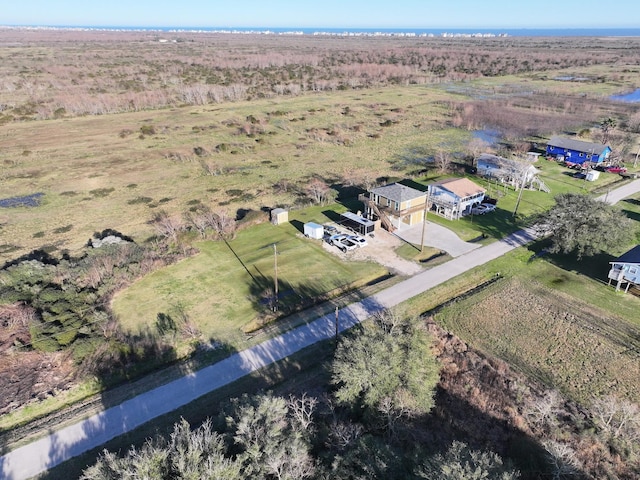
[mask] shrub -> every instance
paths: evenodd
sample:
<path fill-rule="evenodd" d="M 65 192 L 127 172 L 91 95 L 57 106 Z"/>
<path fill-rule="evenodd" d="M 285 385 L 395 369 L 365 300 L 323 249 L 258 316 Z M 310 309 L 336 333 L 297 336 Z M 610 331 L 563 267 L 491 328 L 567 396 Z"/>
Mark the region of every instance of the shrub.
<path fill-rule="evenodd" d="M 140 131 L 142 135 L 155 135 L 156 133 L 155 127 L 152 125 L 144 125 L 140 127 Z"/>

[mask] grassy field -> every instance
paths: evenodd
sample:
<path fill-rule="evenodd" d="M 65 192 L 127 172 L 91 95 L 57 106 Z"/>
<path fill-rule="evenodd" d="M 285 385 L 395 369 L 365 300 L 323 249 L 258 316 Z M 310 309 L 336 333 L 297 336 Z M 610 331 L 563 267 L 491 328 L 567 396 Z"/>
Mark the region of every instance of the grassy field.
<path fill-rule="evenodd" d="M 556 388 L 575 400 L 588 404 L 594 396 L 616 394 L 636 402 L 640 401 L 639 385 L 640 321 L 637 316 L 640 299 L 629 294 L 616 293 L 605 281 L 612 255 L 605 255 L 580 262 L 560 256 L 541 256 L 532 261 L 532 255 L 543 246 L 534 244 L 530 249 L 522 248 L 454 280 L 452 285 L 441 286 L 409 302 L 409 309 L 415 313 L 431 310 L 456 294 L 461 294 L 499 273 L 502 278 L 490 286 L 445 307 L 435 313 L 435 318 L 442 326 L 488 354 L 501 358 L 521 371 L 551 388 Z"/>
<path fill-rule="evenodd" d="M 284 311 L 287 306 L 294 306 L 303 300 L 315 299 L 325 295 L 333 296 L 344 290 L 363 285 L 387 274 L 386 269 L 374 263 L 345 261 L 324 250 L 321 242 L 305 238 L 295 226 L 313 220 L 326 223 L 339 206 L 335 205 L 332 209 L 326 207 L 293 212 L 289 224 L 281 225 L 261 224 L 239 232 L 237 238 L 228 242 L 210 241 L 198 243 L 200 253 L 177 264 L 150 274 L 116 296 L 113 302 L 113 310 L 126 330 L 136 332 L 145 328 L 154 329 L 158 313 L 173 315 L 179 304 L 205 336 L 236 346 L 243 346 L 244 332 L 251 328 L 262 314 L 269 317 L 274 285 L 275 262 L 273 245 L 276 244 L 280 308 Z"/>
<path fill-rule="evenodd" d="M 262 99 L 196 107 L 176 107 L 149 111 L 37 121 L 7 123 L 0 127 L 0 198 L 44 193 L 40 207 L 0 209 L 0 261 L 10 260 L 34 249 L 79 251 L 93 233 L 111 227 L 142 241 L 154 234 L 148 222 L 160 208 L 176 215 L 202 204 L 234 214 L 239 210 L 299 205 L 303 188 L 311 176 L 318 176 L 342 193 L 351 185 L 390 178 L 415 177 L 424 166 L 424 159 L 438 151 L 463 152 L 472 136 L 471 130 L 452 127 L 448 101 L 462 101 L 486 89 L 500 98 L 500 89 L 529 88 L 534 79 L 525 75 L 478 80 L 461 86 L 464 90 L 423 85 L 395 86 L 378 89 L 337 91 L 274 99 Z M 637 74 L 630 72 L 619 83 L 562 82 L 536 77 L 536 91 L 545 95 L 586 94 L 596 97 L 628 87 Z M 542 173 L 554 193 L 579 182 L 563 176 L 561 181 L 546 176 L 547 164 Z M 586 68 L 571 73 L 591 78 L 597 73 L 609 78 L 615 75 L 612 67 Z M 526 191 L 521 209 L 524 215 L 528 201 L 542 208 L 552 201 Z M 515 197 L 507 195 L 503 204 L 506 211 L 515 205 Z M 489 194 L 501 192 L 498 187 L 488 186 Z M 551 115 L 556 107 L 547 107 L 545 111 Z"/>
<path fill-rule="evenodd" d="M 19 207 L 0 211 L 3 242 L 0 259 L 9 259 L 36 248 L 79 250 L 94 231 L 114 228 L 143 241 L 154 233 L 147 223 L 158 209 L 179 214 L 200 203 L 235 214 L 237 210 L 292 205 L 299 201 L 300 192 L 310 177 L 318 176 L 340 190 L 347 181 L 359 181 L 364 176 L 399 175 L 392 166 L 412 159 L 412 148 L 445 144 L 459 150 L 472 137 L 470 132 L 445 127 L 440 121 L 446 113 L 438 102 L 449 95 L 433 88 L 414 86 L 376 91 L 346 92 L 273 100 L 260 100 L 200 108 L 190 107 L 143 112 L 3 125 L 0 134 L 0 150 L 2 198 L 44 192 L 41 206 L 34 208 Z"/>

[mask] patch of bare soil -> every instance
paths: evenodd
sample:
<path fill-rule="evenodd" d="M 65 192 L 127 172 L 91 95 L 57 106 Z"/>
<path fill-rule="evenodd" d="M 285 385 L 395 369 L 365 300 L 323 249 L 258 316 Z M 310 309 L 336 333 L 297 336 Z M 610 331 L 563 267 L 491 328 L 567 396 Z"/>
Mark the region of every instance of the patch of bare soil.
<path fill-rule="evenodd" d="M 4 310 L 12 307 L 4 306 L 0 316 L 0 415 L 7 413 L 32 401 L 44 399 L 70 387 L 73 381 L 76 368 L 69 356 L 59 353 L 49 353 L 22 351 L 16 352 L 16 345 L 28 343 L 30 339 L 28 327 L 22 323 L 10 324 L 5 321 Z"/>
<path fill-rule="evenodd" d="M 414 275 L 422 271 L 422 267 L 416 263 L 402 258 L 395 253 L 395 249 L 401 246 L 402 242 L 399 238 L 383 230 L 375 231 L 374 237 L 366 237 L 368 245 L 349 252 L 343 253 L 336 247 L 324 242 L 323 247 L 328 251 L 346 260 L 367 261 L 372 261 L 380 264 L 388 268 L 391 273 L 403 276 L 409 276 Z"/>

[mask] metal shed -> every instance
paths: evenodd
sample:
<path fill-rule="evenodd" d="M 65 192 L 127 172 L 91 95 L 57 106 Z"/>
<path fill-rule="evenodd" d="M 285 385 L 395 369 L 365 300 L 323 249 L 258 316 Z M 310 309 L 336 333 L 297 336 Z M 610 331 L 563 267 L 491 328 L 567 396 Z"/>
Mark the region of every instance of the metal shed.
<path fill-rule="evenodd" d="M 276 208 L 272 210 L 271 211 L 271 223 L 275 225 L 279 225 L 284 223 L 288 223 L 288 211 L 282 208 Z"/>

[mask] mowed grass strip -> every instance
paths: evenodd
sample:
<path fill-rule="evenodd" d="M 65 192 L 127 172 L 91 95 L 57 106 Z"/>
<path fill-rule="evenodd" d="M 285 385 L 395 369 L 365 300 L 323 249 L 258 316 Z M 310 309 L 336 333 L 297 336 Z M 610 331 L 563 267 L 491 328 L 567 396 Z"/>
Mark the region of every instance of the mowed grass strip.
<path fill-rule="evenodd" d="M 146 328 L 153 329 L 159 312 L 171 315 L 177 306 L 181 306 L 205 336 L 239 347 L 245 346 L 245 338 L 242 330 L 270 307 L 269 300 L 274 288 L 275 262 L 273 245 L 276 245 L 280 301 L 286 303 L 299 299 L 322 295 L 358 282 L 365 282 L 387 274 L 386 269 L 374 263 L 345 261 L 324 250 L 321 242 L 307 239 L 291 224 L 278 226 L 262 224 L 239 232 L 237 238 L 228 242 L 218 241 L 206 241 L 198 244 L 201 253 L 151 274 L 115 296 L 112 306 L 123 327 L 130 332 L 137 332 Z"/>

